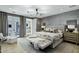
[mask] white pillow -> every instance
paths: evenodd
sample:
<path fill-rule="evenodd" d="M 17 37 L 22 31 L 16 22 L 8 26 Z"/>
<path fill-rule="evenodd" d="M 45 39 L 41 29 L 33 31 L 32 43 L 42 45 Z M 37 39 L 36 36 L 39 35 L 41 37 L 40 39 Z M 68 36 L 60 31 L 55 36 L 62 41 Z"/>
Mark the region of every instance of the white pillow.
<path fill-rule="evenodd" d="M 53 28 L 49 28 L 51 29 L 49 30 L 53 32 L 55 30 Z"/>
<path fill-rule="evenodd" d="M 45 31 L 50 31 L 50 28 L 45 28 Z"/>

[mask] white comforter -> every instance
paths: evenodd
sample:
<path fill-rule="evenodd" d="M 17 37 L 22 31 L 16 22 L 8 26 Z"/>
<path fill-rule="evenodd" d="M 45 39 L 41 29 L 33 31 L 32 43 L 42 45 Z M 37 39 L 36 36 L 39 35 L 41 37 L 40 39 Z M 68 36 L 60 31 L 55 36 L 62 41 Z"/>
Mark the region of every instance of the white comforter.
<path fill-rule="evenodd" d="M 47 47 L 53 43 L 53 40 L 57 40 L 58 38 L 62 37 L 62 34 L 58 33 L 52 33 L 42 32 L 38 32 L 34 34 L 33 34 L 27 38 L 34 46 L 35 49 L 40 49 L 38 48 L 43 49 Z M 47 35 L 44 37 L 42 36 Z"/>

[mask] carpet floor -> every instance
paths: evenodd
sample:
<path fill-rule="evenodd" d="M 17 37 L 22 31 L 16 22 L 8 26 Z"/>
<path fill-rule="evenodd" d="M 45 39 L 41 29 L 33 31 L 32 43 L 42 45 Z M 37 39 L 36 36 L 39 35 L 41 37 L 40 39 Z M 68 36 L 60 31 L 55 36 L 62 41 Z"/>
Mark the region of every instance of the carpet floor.
<path fill-rule="evenodd" d="M 21 46 L 23 45 L 18 45 L 17 43 L 9 44 L 5 43 L 1 43 L 1 53 L 79 53 L 79 45 L 74 44 L 66 42 L 63 42 L 55 48 L 53 49 L 49 47 L 43 50 L 37 50 L 33 48 L 33 46 L 28 43 L 28 40 L 26 43 L 22 43 L 27 45 L 25 45 Z"/>

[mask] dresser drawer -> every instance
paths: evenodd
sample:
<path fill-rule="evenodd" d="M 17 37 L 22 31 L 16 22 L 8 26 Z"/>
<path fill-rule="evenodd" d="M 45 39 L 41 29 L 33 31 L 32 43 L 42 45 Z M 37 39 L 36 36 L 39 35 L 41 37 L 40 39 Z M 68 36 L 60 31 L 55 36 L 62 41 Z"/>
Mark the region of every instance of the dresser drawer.
<path fill-rule="evenodd" d="M 77 40 L 75 39 L 65 37 L 64 40 L 67 41 L 73 42 L 77 42 Z"/>
<path fill-rule="evenodd" d="M 64 35 L 71 36 L 76 36 L 78 34 L 70 33 L 64 33 Z"/>
<path fill-rule="evenodd" d="M 78 43 L 79 41 L 79 33 L 76 33 L 64 32 L 64 40 L 67 41 Z"/>
<path fill-rule="evenodd" d="M 75 38 L 79 37 L 75 35 L 72 36 L 66 35 L 63 36 L 66 37 Z"/>
<path fill-rule="evenodd" d="M 69 39 L 72 40 L 77 40 L 77 38 L 75 37 L 71 37 L 67 36 L 69 37 L 64 37 L 65 40 Z"/>

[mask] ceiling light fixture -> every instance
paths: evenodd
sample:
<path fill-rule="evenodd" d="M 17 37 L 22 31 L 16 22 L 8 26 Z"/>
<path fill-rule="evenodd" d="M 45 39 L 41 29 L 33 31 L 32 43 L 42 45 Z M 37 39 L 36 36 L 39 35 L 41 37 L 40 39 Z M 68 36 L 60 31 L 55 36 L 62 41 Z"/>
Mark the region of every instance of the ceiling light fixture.
<path fill-rule="evenodd" d="M 27 15 L 35 17 L 42 15 L 44 13 L 40 13 L 39 9 L 37 8 L 30 8 L 25 11 L 27 11 Z"/>

